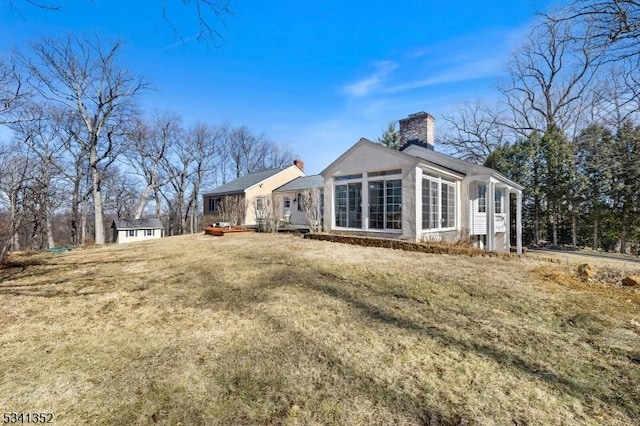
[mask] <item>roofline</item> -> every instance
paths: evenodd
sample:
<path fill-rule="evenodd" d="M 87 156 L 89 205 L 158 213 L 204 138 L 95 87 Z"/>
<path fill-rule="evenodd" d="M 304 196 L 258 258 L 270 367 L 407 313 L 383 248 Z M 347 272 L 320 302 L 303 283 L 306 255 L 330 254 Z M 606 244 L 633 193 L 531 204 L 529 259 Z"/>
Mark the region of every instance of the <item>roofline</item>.
<path fill-rule="evenodd" d="M 363 137 L 361 138 L 344 153 L 325 168 L 320 173 L 323 177 L 327 170 L 338 164 L 342 161 L 356 149 L 363 145 L 369 145 L 375 148 L 404 159 L 410 161 L 414 162 L 416 165 L 420 163 L 422 159 L 418 157 L 410 155 L 374 142 L 368 139 Z"/>
<path fill-rule="evenodd" d="M 282 192 L 297 191 L 295 190 L 281 190 L 281 188 L 294 182 L 299 179 L 304 178 L 310 178 L 316 176 L 322 177 L 324 180 L 324 177 L 319 174 L 315 175 L 309 175 L 299 176 L 292 180 L 288 182 L 273 190 L 273 192 Z M 304 188 L 307 189 L 311 189 L 309 188 Z"/>
<path fill-rule="evenodd" d="M 214 192 L 206 193 L 202 195 L 203 197 L 218 196 L 228 195 L 239 194 L 244 194 L 246 190 L 242 190 L 238 191 L 232 191 L 218 192 Z"/>
<path fill-rule="evenodd" d="M 353 145 L 345 152 L 319 173 L 324 177 L 329 169 L 340 163 L 346 157 L 351 154 L 354 150 L 363 145 L 369 145 L 375 148 L 400 157 L 407 160 L 414 162 L 416 166 L 421 164 L 430 167 L 437 168 L 462 178 L 473 174 L 467 173 L 463 173 L 426 159 L 399 151 L 374 142 L 366 138 L 361 138 L 358 142 Z M 464 160 L 433 150 L 428 151 L 438 156 L 449 157 L 453 160 L 462 162 L 468 164 L 470 168 L 474 167 L 481 167 L 486 169 L 490 172 L 489 174 L 521 191 L 526 187 L 509 179 L 494 169 L 488 167 L 470 163 Z"/>
<path fill-rule="evenodd" d="M 264 182 L 273 177 L 274 177 L 280 173 L 285 171 L 293 167 L 300 170 L 303 174 L 304 177 L 306 175 L 303 170 L 299 169 L 298 165 L 293 164 L 293 165 L 278 169 L 279 171 L 260 181 L 244 189 L 245 192 L 251 189 Z M 298 177 L 302 177 L 302 176 L 298 176 Z M 274 170 L 276 169 L 271 169 Z"/>

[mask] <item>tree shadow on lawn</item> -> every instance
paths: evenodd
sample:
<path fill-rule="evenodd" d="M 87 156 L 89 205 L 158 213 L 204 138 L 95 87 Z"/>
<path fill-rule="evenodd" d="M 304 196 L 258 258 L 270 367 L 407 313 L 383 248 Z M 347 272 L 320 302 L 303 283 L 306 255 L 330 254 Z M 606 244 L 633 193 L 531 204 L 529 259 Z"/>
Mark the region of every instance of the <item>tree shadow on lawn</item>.
<path fill-rule="evenodd" d="M 311 289 L 346 303 L 352 308 L 357 310 L 370 319 L 430 338 L 446 346 L 453 347 L 461 351 L 471 351 L 481 356 L 492 359 L 499 364 L 514 371 L 516 375 L 524 373 L 535 380 L 539 380 L 589 405 L 595 398 L 608 405 L 619 407 L 625 413 L 632 418 L 640 418 L 640 396 L 634 388 L 634 378 L 625 371 L 616 370 L 623 382 L 632 386 L 625 389 L 625 396 L 616 391 L 608 393 L 597 387 L 585 385 L 570 377 L 551 371 L 543 365 L 512 352 L 508 352 L 493 345 L 471 339 L 457 338 L 443 328 L 430 324 L 420 324 L 397 313 L 392 313 L 366 300 L 367 292 L 370 296 L 376 291 L 358 286 L 357 291 L 364 296 L 358 297 L 356 292 L 344 291 L 351 286 L 347 278 L 334 279 L 336 273 L 312 267 L 302 270 L 295 268 L 272 272 L 259 281 L 266 282 L 280 282 L 284 285 L 296 283 L 305 288 Z M 525 330 L 529 334 L 522 339 L 536 339 L 531 330 Z M 328 284 L 327 274 L 330 280 L 337 281 L 336 285 Z M 634 366 L 629 366 L 630 372 Z M 617 367 L 612 365 L 612 370 Z"/>
<path fill-rule="evenodd" d="M 272 330 L 272 334 L 235 341 L 233 346 L 219 355 L 211 364 L 216 366 L 213 373 L 222 394 L 217 399 L 228 406 L 232 418 L 218 420 L 237 422 L 281 423 L 291 412 L 292 407 L 297 406 L 307 412 L 301 422 L 341 424 L 354 419 L 348 417 L 359 396 L 372 402 L 374 408 L 384 407 L 390 411 L 393 418 L 385 418 L 382 422 L 404 423 L 408 420 L 421 424 L 456 425 L 465 423 L 460 415 L 443 413 L 418 395 L 387 386 L 383 380 L 347 365 L 333 348 L 311 339 L 299 331 L 292 329 L 284 322 L 267 312 L 260 311 L 256 313 L 258 320 Z M 253 418 L 249 413 L 253 410 L 260 412 L 260 404 L 275 406 L 264 418 Z M 375 413 L 366 413 L 370 417 L 356 421 L 376 422 Z"/>

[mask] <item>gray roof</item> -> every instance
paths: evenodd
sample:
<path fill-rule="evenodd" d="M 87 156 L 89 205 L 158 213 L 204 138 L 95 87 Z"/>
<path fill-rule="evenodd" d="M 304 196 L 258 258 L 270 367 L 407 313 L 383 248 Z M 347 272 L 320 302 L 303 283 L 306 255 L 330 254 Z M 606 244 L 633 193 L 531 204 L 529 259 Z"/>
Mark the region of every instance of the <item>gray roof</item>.
<path fill-rule="evenodd" d="M 148 218 L 144 219 L 132 219 L 114 220 L 112 226 L 118 230 L 137 229 L 162 229 L 163 227 L 162 222 L 157 218 Z"/>
<path fill-rule="evenodd" d="M 282 168 L 279 168 L 261 171 L 262 172 L 251 173 L 240 177 L 234 180 L 216 188 L 202 195 L 204 196 L 225 195 L 227 194 L 242 193 L 247 189 L 272 176 L 273 176 L 286 168 L 286 167 Z"/>
<path fill-rule="evenodd" d="M 390 154 L 406 158 L 408 160 L 431 165 L 459 174 L 462 177 L 469 175 L 480 175 L 484 174 L 496 177 L 503 181 L 508 183 L 521 190 L 525 188 L 521 185 L 512 181 L 493 169 L 472 163 L 429 149 L 424 148 L 419 150 L 417 155 L 407 153 L 409 152 L 396 150 L 371 141 L 365 138 L 361 138 L 358 142 L 322 171 L 320 175 L 325 175 L 333 166 L 349 155 L 354 150 L 358 147 L 366 144 L 387 152 Z"/>
<path fill-rule="evenodd" d="M 324 178 L 320 175 L 313 175 L 311 176 L 307 176 L 299 177 L 288 183 L 274 190 L 274 192 L 290 192 L 303 190 L 315 188 L 320 188 L 324 187 Z"/>

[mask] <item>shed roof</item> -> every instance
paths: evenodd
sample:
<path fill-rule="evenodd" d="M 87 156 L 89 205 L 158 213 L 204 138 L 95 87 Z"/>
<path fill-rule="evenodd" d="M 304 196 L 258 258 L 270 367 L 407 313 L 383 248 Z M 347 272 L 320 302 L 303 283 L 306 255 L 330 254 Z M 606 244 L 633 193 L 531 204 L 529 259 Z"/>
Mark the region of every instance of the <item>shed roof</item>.
<path fill-rule="evenodd" d="M 118 230 L 137 229 L 162 229 L 163 227 L 162 222 L 157 218 L 147 218 L 143 219 L 130 219 L 114 220 L 112 226 Z"/>
<path fill-rule="evenodd" d="M 285 167 L 281 168 L 278 168 L 266 170 L 254 173 L 247 174 L 220 186 L 202 195 L 205 196 L 210 196 L 231 194 L 238 193 L 242 193 L 247 189 L 270 177 L 271 177 L 287 168 Z"/>
<path fill-rule="evenodd" d="M 288 183 L 274 190 L 274 192 L 290 192 L 303 190 L 316 188 L 320 188 L 324 187 L 324 178 L 320 175 L 313 175 L 311 176 L 303 176 L 299 177 Z"/>

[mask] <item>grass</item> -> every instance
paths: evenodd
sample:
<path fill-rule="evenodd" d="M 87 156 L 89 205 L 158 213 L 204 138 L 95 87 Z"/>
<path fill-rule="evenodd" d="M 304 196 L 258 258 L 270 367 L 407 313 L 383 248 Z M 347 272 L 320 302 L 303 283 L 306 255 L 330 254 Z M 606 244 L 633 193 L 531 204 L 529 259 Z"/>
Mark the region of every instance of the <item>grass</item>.
<path fill-rule="evenodd" d="M 290 235 L 255 235 L 217 238 L 198 235 L 52 254 L 17 256 L 0 273 L 0 411 L 54 411 L 57 424 L 359 424 L 594 424 L 628 425 L 640 422 L 640 291 L 575 279 L 572 266 L 529 259 L 509 260 L 431 255 L 305 240 Z"/>

